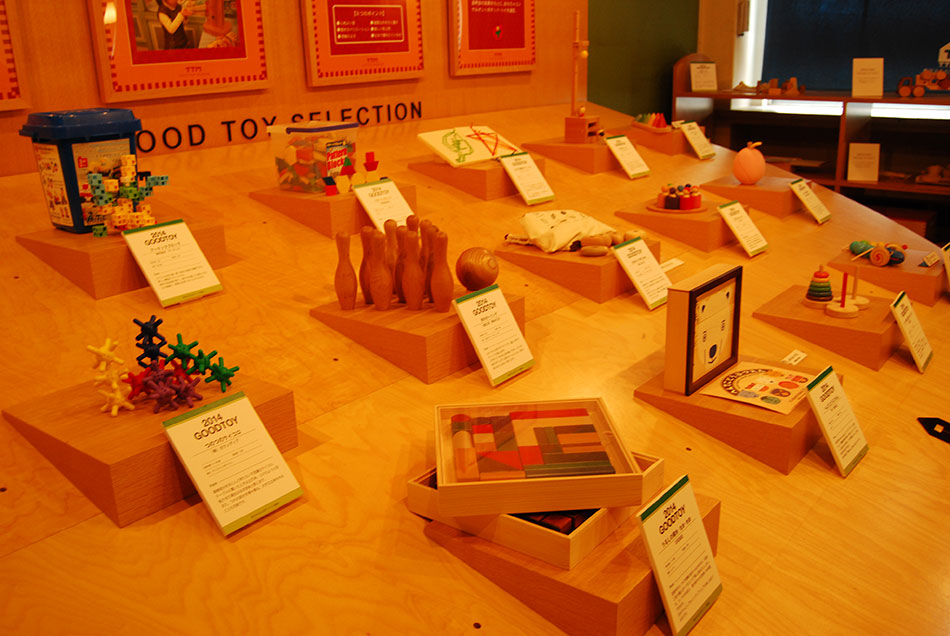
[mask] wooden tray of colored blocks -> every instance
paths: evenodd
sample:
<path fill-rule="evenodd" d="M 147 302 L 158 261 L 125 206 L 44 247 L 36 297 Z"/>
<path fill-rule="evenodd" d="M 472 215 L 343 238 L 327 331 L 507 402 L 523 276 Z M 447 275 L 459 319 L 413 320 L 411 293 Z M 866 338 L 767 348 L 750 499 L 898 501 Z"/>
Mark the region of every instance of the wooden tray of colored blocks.
<path fill-rule="evenodd" d="M 599 398 L 518 403 L 436 406 L 436 452 L 440 513 L 449 516 L 461 516 L 627 506 L 642 503 L 645 475 L 623 445 Z"/>
<path fill-rule="evenodd" d="M 414 513 L 475 535 L 565 569 L 571 569 L 637 510 L 635 506 L 548 512 L 452 517 L 441 514 L 436 472 L 434 468 L 407 483 L 407 507 Z M 648 499 L 663 486 L 663 459 L 634 453 L 632 458 L 644 472 L 643 498 Z"/>

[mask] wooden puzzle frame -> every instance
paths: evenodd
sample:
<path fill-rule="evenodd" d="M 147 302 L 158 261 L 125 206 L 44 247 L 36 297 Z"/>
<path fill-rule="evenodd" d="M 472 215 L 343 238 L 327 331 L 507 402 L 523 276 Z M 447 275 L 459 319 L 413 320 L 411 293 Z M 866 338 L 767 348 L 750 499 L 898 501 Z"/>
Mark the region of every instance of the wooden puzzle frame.
<path fill-rule="evenodd" d="M 215 46 L 185 48 L 173 50 L 155 50 L 150 44 L 148 35 L 141 30 L 153 28 L 144 0 L 87 0 L 100 86 L 100 94 L 104 102 L 127 101 L 266 88 L 269 84 L 265 50 L 261 0 L 232 0 L 236 16 L 227 21 L 222 14 L 221 21 L 225 30 Z M 214 31 L 208 28 L 207 18 L 191 18 L 183 26 L 193 39 Z M 115 19 L 106 24 L 105 17 L 110 15 L 114 6 Z"/>
<path fill-rule="evenodd" d="M 16 2 L 9 0 L 0 0 L 0 22 L 5 28 L 0 31 L 0 49 L 3 68 L 0 74 L 0 111 L 13 110 L 26 108 L 30 105 L 23 79 L 26 75 L 25 66 L 25 58 L 20 44 L 19 27 Z"/>
<path fill-rule="evenodd" d="M 424 69 L 421 0 L 301 0 L 308 86 L 317 86 L 360 83 L 422 77 Z M 390 32 L 390 37 L 380 36 L 377 42 L 355 41 L 363 32 L 370 31 L 369 22 L 373 17 L 382 17 L 384 22 L 398 21 L 402 28 L 398 32 Z M 340 37 L 353 38 L 354 42 L 341 42 Z M 380 27 L 372 27 L 377 34 Z"/>
<path fill-rule="evenodd" d="M 530 71 L 536 64 L 535 0 L 516 0 L 507 6 L 492 13 L 490 8 L 481 7 L 478 12 L 490 14 L 486 16 L 473 16 L 472 0 L 447 0 L 448 8 L 449 69 L 452 76 Z"/>

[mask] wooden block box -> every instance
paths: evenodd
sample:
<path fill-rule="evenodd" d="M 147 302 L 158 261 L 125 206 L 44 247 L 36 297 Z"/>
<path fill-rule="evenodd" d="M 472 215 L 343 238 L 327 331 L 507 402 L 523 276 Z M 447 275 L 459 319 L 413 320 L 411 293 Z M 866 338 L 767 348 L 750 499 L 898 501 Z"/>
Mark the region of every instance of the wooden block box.
<path fill-rule="evenodd" d="M 440 514 L 449 517 L 614 507 L 636 505 L 645 500 L 644 492 L 653 482 L 622 444 L 600 398 L 515 403 L 460 405 L 441 405 L 436 407 L 436 462 Z"/>
<path fill-rule="evenodd" d="M 151 401 L 142 403 L 132 411 L 122 411 L 115 419 L 99 411 L 103 401 L 90 381 L 7 408 L 3 411 L 4 417 L 81 491 L 120 527 L 127 525 L 193 494 L 195 489 L 170 444 L 161 424 L 184 410 L 153 412 Z M 234 378 L 231 391 L 242 391 L 247 395 L 279 450 L 285 452 L 297 446 L 297 428 L 292 391 L 273 384 L 240 374 Z M 221 395 L 220 391 L 204 384 L 204 401 L 212 401 Z"/>
<path fill-rule="evenodd" d="M 587 510 L 589 516 L 569 533 L 562 533 L 511 514 L 451 517 L 442 514 L 439 507 L 439 492 L 436 486 L 436 470 L 432 468 L 422 475 L 408 482 L 407 507 L 414 513 L 483 538 L 564 569 L 573 568 L 624 521 L 635 512 L 636 506 Z M 633 458 L 644 472 L 645 478 L 643 498 L 647 500 L 661 488 L 663 476 L 663 464 L 662 459 L 634 453 Z"/>
<path fill-rule="evenodd" d="M 517 189 L 498 161 L 488 161 L 466 166 L 454 167 L 440 159 L 411 160 L 408 165 L 411 169 L 484 200 L 490 200 L 519 194 Z M 545 173 L 545 162 L 543 157 L 532 156 L 541 174 Z"/>

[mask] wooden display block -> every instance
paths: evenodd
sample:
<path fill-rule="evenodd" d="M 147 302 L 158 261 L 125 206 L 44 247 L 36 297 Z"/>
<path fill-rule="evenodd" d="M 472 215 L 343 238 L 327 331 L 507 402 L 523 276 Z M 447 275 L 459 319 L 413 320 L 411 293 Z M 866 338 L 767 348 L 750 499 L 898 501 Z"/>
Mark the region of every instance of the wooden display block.
<path fill-rule="evenodd" d="M 783 218 L 803 209 L 801 202 L 788 185 L 797 178 L 789 178 L 766 176 L 759 180 L 756 184 L 748 185 L 741 184 L 734 176 L 729 175 L 719 179 L 703 184 L 702 188 L 723 197 L 728 201 L 738 200 L 747 207 L 762 211 L 779 218 Z"/>
<path fill-rule="evenodd" d="M 408 165 L 411 169 L 484 200 L 491 200 L 504 197 L 519 195 L 518 190 L 498 161 L 486 161 L 466 166 L 454 167 L 440 159 L 411 160 Z M 540 172 L 545 173 L 545 161 L 543 157 L 532 156 Z"/>
<path fill-rule="evenodd" d="M 538 153 L 589 173 L 598 173 L 620 168 L 620 166 L 608 148 L 600 139 L 590 143 L 567 143 L 562 138 L 523 143 L 522 145 L 525 149 Z"/>
<path fill-rule="evenodd" d="M 869 308 L 859 312 L 858 317 L 851 319 L 836 318 L 826 314 L 824 309 L 807 308 L 802 302 L 807 290 L 807 286 L 792 286 L 756 310 L 753 316 L 874 370 L 879 370 L 900 344 L 902 336 L 890 310 L 890 302 L 881 298 L 869 297 Z"/>
<path fill-rule="evenodd" d="M 5 418 L 85 495 L 119 526 L 125 526 L 195 493 L 195 488 L 172 448 L 164 431 L 163 422 L 184 411 L 152 412 L 152 401 L 145 402 L 132 411 L 123 411 L 115 418 L 99 411 L 104 400 L 90 381 L 7 408 L 2 412 Z M 293 395 L 291 390 L 238 373 L 229 392 L 243 391 L 252 403 L 281 453 L 293 448 L 298 444 Z M 223 395 L 215 385 L 204 385 L 203 401 L 212 401 Z"/>
<path fill-rule="evenodd" d="M 735 241 L 734 236 L 719 213 L 717 208 L 713 207 L 696 213 L 686 213 L 680 212 L 672 213 L 652 211 L 647 208 L 648 203 L 644 203 L 639 209 L 615 211 L 616 216 L 659 233 L 706 252 L 710 252 Z"/>
<path fill-rule="evenodd" d="M 493 253 L 498 257 L 513 263 L 545 278 L 558 283 L 574 292 L 598 303 L 602 303 L 626 292 L 635 291 L 634 285 L 615 257 L 610 254 L 599 257 L 582 257 L 578 253 L 564 252 L 546 253 L 533 246 L 506 244 L 496 247 Z M 661 250 L 660 242 L 652 238 L 645 238 L 645 243 L 659 262 Z"/>
<path fill-rule="evenodd" d="M 802 399 L 790 414 L 786 415 L 753 405 L 697 393 L 688 396 L 662 388 L 665 374 L 661 373 L 635 390 L 636 397 L 687 423 L 787 475 L 807 453 L 821 435 L 817 420 L 811 410 L 806 399 Z"/>
<path fill-rule="evenodd" d="M 568 634 L 598 636 L 643 634 L 651 628 L 664 610 L 636 519 L 629 518 L 573 569 L 565 570 L 479 537 L 469 535 L 434 520 L 424 528 L 427 536 Z M 720 522 L 720 501 L 697 493 L 696 497 L 713 553 L 717 551 Z"/>
<path fill-rule="evenodd" d="M 122 236 L 118 234 L 98 238 L 90 234 L 75 234 L 51 228 L 17 236 L 16 241 L 94 298 L 98 299 L 147 287 L 148 283 Z M 186 220 L 189 228 L 212 268 L 218 269 L 228 264 L 224 229 L 223 225 L 210 223 L 199 220 Z"/>
<path fill-rule="evenodd" d="M 297 192 L 274 187 L 249 193 L 250 198 L 265 204 L 292 219 L 331 238 L 337 233 L 358 234 L 363 226 L 372 225 L 371 221 L 352 191 L 338 195 L 328 196 L 322 193 Z M 416 209 L 416 190 L 413 184 L 399 184 L 398 188 L 411 209 Z"/>
<path fill-rule="evenodd" d="M 407 483 L 407 505 L 410 511 L 424 517 L 477 536 L 564 569 L 573 568 L 615 530 L 619 525 L 633 514 L 638 506 L 628 506 L 598 509 L 568 535 L 509 514 L 453 517 L 441 514 L 436 483 L 436 472 L 434 468 Z M 633 458 L 644 472 L 644 484 L 643 501 L 649 501 L 663 485 L 663 459 L 633 453 Z"/>
<path fill-rule="evenodd" d="M 427 307 L 420 311 L 410 311 L 405 306 L 397 305 L 387 311 L 377 311 L 374 307 L 358 304 L 354 310 L 341 310 L 338 301 L 310 309 L 310 315 L 428 384 L 478 362 L 477 355 L 456 313 L 452 311 L 439 313 Z M 506 299 L 523 333 L 525 321 L 524 297 L 505 294 Z M 462 290 L 457 290 L 456 297 L 462 295 Z"/>
<path fill-rule="evenodd" d="M 665 130 L 634 123 L 629 127 L 610 132 L 609 135 L 624 134 L 634 143 L 668 155 L 685 154 L 695 154 L 683 132 L 679 129 Z M 700 130 L 705 130 L 703 126 Z"/>
<path fill-rule="evenodd" d="M 849 250 L 845 249 L 829 262 L 828 266 L 847 273 L 851 276 L 857 275 L 861 281 L 865 281 L 895 292 L 905 291 L 912 300 L 932 307 L 937 301 L 946 287 L 946 279 L 943 263 L 939 261 L 931 267 L 918 267 L 928 252 L 914 249 L 905 250 L 905 258 L 904 263 L 882 267 L 872 265 L 867 258 L 852 260 L 854 256 Z M 933 249 L 939 253 L 939 248 Z"/>

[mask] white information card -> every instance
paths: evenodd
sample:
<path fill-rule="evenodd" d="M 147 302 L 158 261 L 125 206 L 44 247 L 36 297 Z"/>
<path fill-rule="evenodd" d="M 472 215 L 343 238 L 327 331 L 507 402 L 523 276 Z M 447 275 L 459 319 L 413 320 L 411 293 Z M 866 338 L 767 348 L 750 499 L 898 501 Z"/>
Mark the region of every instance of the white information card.
<path fill-rule="evenodd" d="M 719 212 L 750 258 L 764 252 L 768 247 L 768 243 L 741 204 L 736 200 L 719 206 Z"/>
<path fill-rule="evenodd" d="M 650 169 L 637 151 L 635 147 L 625 135 L 615 135 L 617 136 L 606 137 L 605 141 L 608 147 L 628 177 L 632 179 L 650 175 Z"/>
<path fill-rule="evenodd" d="M 847 180 L 852 181 L 860 181 L 877 182 L 879 178 L 880 150 L 880 144 L 874 143 L 850 143 L 847 170 Z"/>
<path fill-rule="evenodd" d="M 680 127 L 690 145 L 696 154 L 701 159 L 708 159 L 715 156 L 715 150 L 696 122 L 686 122 Z"/>
<path fill-rule="evenodd" d="M 551 201 L 555 198 L 555 194 L 531 156 L 526 152 L 520 152 L 498 158 L 506 172 L 518 190 L 527 205 L 531 205 Z"/>
<path fill-rule="evenodd" d="M 241 391 L 163 422 L 165 431 L 193 483 L 224 534 L 230 534 L 301 496 L 303 492 L 247 397 Z"/>
<path fill-rule="evenodd" d="M 832 367 L 829 366 L 807 385 L 807 399 L 818 421 L 823 434 L 831 450 L 836 464 L 842 476 L 846 477 L 866 454 L 869 447 L 839 380 Z"/>
<path fill-rule="evenodd" d="M 533 366 L 534 360 L 515 318 L 503 294 L 497 284 L 493 285 L 458 298 L 453 301 L 454 306 L 492 385 L 495 386 L 517 375 Z"/>
<path fill-rule="evenodd" d="M 883 97 L 884 58 L 853 58 L 852 97 Z"/>
<path fill-rule="evenodd" d="M 917 317 L 910 300 L 906 293 L 902 291 L 893 302 L 890 307 L 892 313 L 906 342 L 907 342 L 918 370 L 923 374 L 931 361 L 933 356 L 933 350 L 924 332 L 922 325 Z"/>
<path fill-rule="evenodd" d="M 942 253 L 944 267 L 945 271 L 948 281 L 948 288 L 950 288 L 950 243 L 943 246 L 941 251 Z"/>
<path fill-rule="evenodd" d="M 690 62 L 690 68 L 691 90 L 694 92 L 716 92 L 718 89 L 716 66 L 715 62 Z"/>
<path fill-rule="evenodd" d="M 722 590 L 722 584 L 694 493 L 687 475 L 683 476 L 637 514 L 647 552 L 673 634 L 680 636 L 690 631 L 717 599 Z"/>
<path fill-rule="evenodd" d="M 813 190 L 804 179 L 800 178 L 790 183 L 790 187 L 793 192 L 816 221 L 821 225 L 831 219 L 831 213 L 822 201 L 818 197 Z"/>
<path fill-rule="evenodd" d="M 163 308 L 194 299 L 222 290 L 222 286 L 185 222 L 179 219 L 155 225 L 126 230 L 122 234 L 134 258 Z"/>
<path fill-rule="evenodd" d="M 649 309 L 652 310 L 666 303 L 668 298 L 667 290 L 671 282 L 644 241 L 641 237 L 636 237 L 630 240 L 614 246 L 612 251 L 615 256 Z"/>
<path fill-rule="evenodd" d="M 387 220 L 392 219 L 396 221 L 397 225 L 405 225 L 406 218 L 414 213 L 393 181 L 389 179 L 384 179 L 354 186 L 353 190 L 358 200 L 377 229 L 384 232 L 384 225 Z"/>

